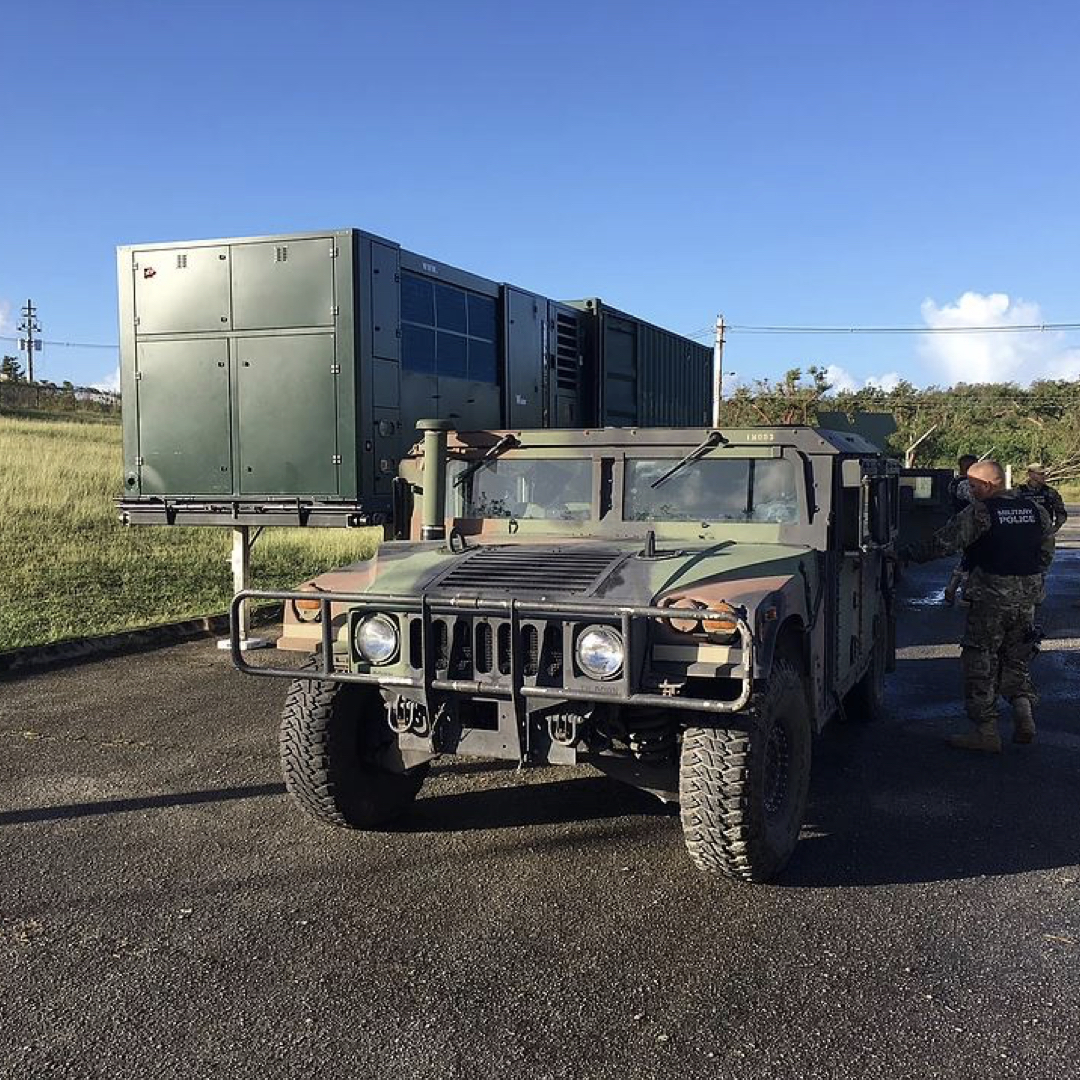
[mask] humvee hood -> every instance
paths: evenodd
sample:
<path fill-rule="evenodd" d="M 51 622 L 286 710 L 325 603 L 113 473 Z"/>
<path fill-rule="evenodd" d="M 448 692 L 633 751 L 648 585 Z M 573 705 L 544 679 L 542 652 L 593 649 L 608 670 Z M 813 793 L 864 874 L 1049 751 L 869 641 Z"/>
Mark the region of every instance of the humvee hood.
<path fill-rule="evenodd" d="M 721 601 L 752 606 L 755 598 L 774 591 L 798 572 L 799 562 L 813 556 L 809 549 L 800 546 L 725 542 L 703 548 L 660 545 L 654 555 L 645 554 L 641 540 L 604 542 L 526 543 L 475 546 L 454 554 L 441 543 L 403 547 L 384 546 L 359 587 L 373 593 L 415 595 L 424 592 L 447 595 L 596 598 L 605 602 L 647 604 L 678 596 L 690 596 L 706 602 Z"/>

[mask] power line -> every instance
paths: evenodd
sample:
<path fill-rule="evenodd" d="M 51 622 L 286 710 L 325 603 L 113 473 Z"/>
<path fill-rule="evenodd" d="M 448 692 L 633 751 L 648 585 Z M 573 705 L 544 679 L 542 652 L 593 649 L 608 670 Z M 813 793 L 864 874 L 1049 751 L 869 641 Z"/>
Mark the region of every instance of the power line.
<path fill-rule="evenodd" d="M 726 329 L 733 332 L 749 334 L 830 335 L 872 335 L 903 334 L 924 335 L 947 334 L 1024 333 L 1069 332 L 1080 330 L 1080 322 L 1061 322 L 1057 323 L 946 327 L 910 326 L 830 326 L 726 324 Z M 692 339 L 713 337 L 714 330 L 711 326 L 682 335 Z"/>
<path fill-rule="evenodd" d="M 59 347 L 71 347 L 118 350 L 119 346 L 114 344 L 110 344 L 79 342 L 73 342 L 37 339 L 44 345 Z M 0 340 L 14 342 L 23 340 L 16 337 L 0 335 Z"/>
<path fill-rule="evenodd" d="M 996 333 L 1034 333 L 1072 331 L 1080 330 L 1080 322 L 1002 325 L 994 326 L 929 327 L 923 326 L 800 326 L 729 324 L 727 328 L 734 332 L 765 334 L 969 334 Z"/>

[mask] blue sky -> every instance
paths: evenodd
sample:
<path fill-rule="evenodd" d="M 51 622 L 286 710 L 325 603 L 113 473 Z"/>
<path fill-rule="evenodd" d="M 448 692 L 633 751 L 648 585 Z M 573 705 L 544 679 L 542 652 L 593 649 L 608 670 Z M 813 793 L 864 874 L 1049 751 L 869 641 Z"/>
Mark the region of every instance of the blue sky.
<path fill-rule="evenodd" d="M 594 295 L 684 333 L 707 327 L 720 310 L 733 324 L 972 325 L 1080 321 L 1077 291 L 1080 80 L 1080 6 L 1069 3 L 677 3 L 289 3 L 44 2 L 3 12 L 5 165 L 0 174 L 0 335 L 14 335 L 20 304 L 33 297 L 48 340 L 116 342 L 116 244 L 358 226 L 475 272 L 566 299 Z M 840 381 L 899 375 L 921 384 L 957 379 L 1080 374 L 1080 335 L 968 335 L 953 337 L 775 337 L 731 334 L 725 366 L 745 378 L 777 375 L 793 365 L 835 365 Z M 56 381 L 102 382 L 116 366 L 109 351 L 45 347 L 40 373 Z"/>

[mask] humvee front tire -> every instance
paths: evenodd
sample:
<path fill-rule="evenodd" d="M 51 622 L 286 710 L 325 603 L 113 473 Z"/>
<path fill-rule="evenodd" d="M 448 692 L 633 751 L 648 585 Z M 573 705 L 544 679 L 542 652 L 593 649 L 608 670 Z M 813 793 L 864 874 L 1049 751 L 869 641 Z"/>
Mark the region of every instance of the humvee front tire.
<path fill-rule="evenodd" d="M 797 842 L 804 815 L 810 776 L 812 731 L 803 680 L 791 661 L 777 660 L 764 691 L 751 703 L 748 728 L 693 727 L 684 732 L 680 765 L 680 815 L 688 853 L 699 869 L 757 883 L 772 878 L 785 866 Z"/>
<path fill-rule="evenodd" d="M 382 719 L 378 693 L 364 686 L 302 678 L 292 681 L 283 710 L 279 738 L 281 768 L 287 790 L 305 811 L 323 823 L 345 828 L 368 829 L 383 825 L 401 814 L 414 801 L 428 770 L 427 764 L 397 773 L 377 764 L 377 755 L 394 738 Z"/>

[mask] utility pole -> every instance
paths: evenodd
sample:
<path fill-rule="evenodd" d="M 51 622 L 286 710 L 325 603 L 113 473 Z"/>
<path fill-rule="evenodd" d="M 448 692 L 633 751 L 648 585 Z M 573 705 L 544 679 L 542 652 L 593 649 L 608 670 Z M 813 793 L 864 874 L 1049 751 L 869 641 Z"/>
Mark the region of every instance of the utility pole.
<path fill-rule="evenodd" d="M 725 341 L 725 324 L 724 317 L 721 313 L 716 319 L 714 346 L 713 364 L 714 382 L 712 427 L 718 428 L 720 423 L 720 412 L 723 395 L 723 349 Z"/>
<path fill-rule="evenodd" d="M 914 465 L 915 453 L 916 448 L 931 434 L 937 429 L 939 425 L 935 423 L 908 447 L 905 452 L 905 468 L 911 469 Z"/>
<path fill-rule="evenodd" d="M 41 332 L 41 328 L 37 320 L 35 307 L 29 298 L 22 311 L 23 321 L 17 329 L 27 336 L 19 340 L 19 348 L 27 352 L 27 362 L 28 382 L 32 384 L 34 380 L 34 351 L 41 351 L 41 340 L 33 335 Z"/>

